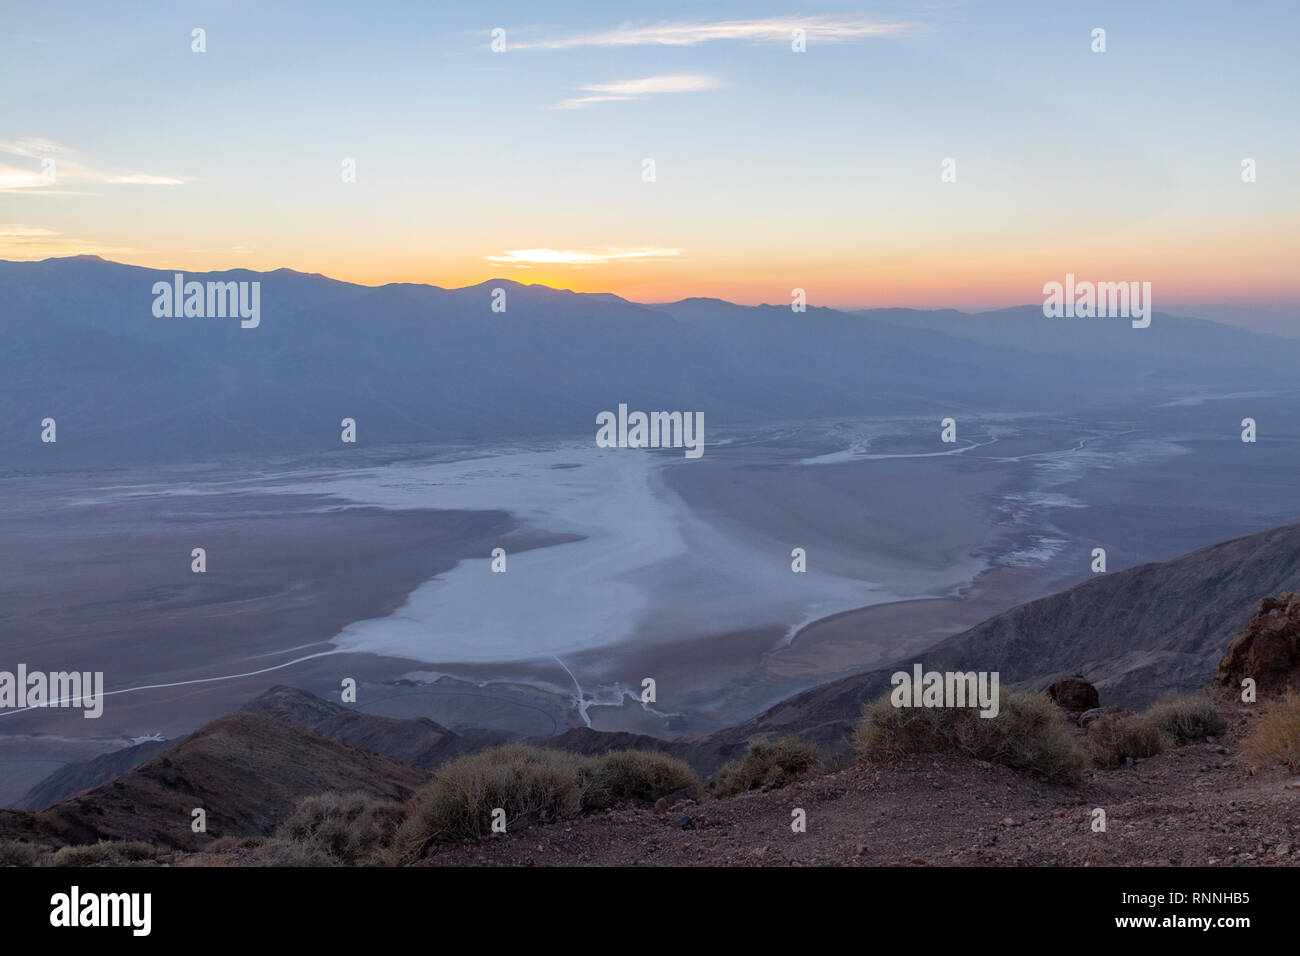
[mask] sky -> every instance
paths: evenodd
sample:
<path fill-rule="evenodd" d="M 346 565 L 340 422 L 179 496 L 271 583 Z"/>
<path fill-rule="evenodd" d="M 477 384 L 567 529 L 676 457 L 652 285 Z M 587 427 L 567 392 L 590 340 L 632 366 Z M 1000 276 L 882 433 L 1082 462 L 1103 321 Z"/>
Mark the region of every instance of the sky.
<path fill-rule="evenodd" d="M 1300 124 L 1296 124 L 1300 2 L 1083 2 L 775 3 L 470 3 L 0 2 L 0 259 L 86 254 L 166 269 L 290 268 L 372 285 L 401 280 L 459 287 L 498 277 L 657 302 L 700 294 L 744 303 L 787 302 L 799 287 L 812 305 L 989 308 L 1042 301 L 1042 286 L 1069 273 L 1097 281 L 1151 281 L 1156 309 L 1247 308 L 1291 316 L 1300 300 Z M 1256 181 L 1242 182 L 1242 161 L 1253 159 Z M 205 52 L 194 52 L 193 29 L 205 30 Z M 1105 29 L 1105 52 L 1093 51 L 1095 29 Z"/>

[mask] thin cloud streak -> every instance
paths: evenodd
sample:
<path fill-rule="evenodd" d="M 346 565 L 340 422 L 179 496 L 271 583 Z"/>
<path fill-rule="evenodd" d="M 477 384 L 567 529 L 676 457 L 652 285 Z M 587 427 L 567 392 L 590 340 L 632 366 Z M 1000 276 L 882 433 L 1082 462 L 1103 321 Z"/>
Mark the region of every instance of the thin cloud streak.
<path fill-rule="evenodd" d="M 722 86 L 721 82 L 712 76 L 693 74 L 667 74 L 603 84 L 584 85 L 578 89 L 591 95 L 571 98 L 555 105 L 551 109 L 578 109 L 594 103 L 636 100 L 647 96 L 671 93 L 698 92 L 716 89 Z"/>
<path fill-rule="evenodd" d="M 510 48 L 516 50 L 564 50 L 585 47 L 616 47 L 658 45 L 671 46 L 692 46 L 717 41 L 790 42 L 795 29 L 801 29 L 809 43 L 819 42 L 830 43 L 849 42 L 865 38 L 898 36 L 909 32 L 914 25 L 906 22 L 888 22 L 853 16 L 791 16 L 761 19 L 645 25 L 624 24 L 612 29 L 547 40 L 512 42 Z"/>
<path fill-rule="evenodd" d="M 61 234 L 56 231 L 42 227 L 19 224 L 0 224 L 0 239 L 55 236 Z"/>
<path fill-rule="evenodd" d="M 0 164 L 0 193 L 23 193 L 29 195 L 69 195 L 69 191 L 49 188 L 62 183 L 93 183 L 117 185 L 171 186 L 184 184 L 187 179 L 143 173 L 117 173 L 98 169 L 82 160 L 79 152 L 38 137 L 13 141 L 0 141 L 0 154 L 42 162 L 42 168 L 39 172 Z M 52 175 L 46 175 L 44 164 L 47 159 L 52 162 Z"/>
<path fill-rule="evenodd" d="M 15 260 L 31 260 L 80 254 L 92 254 L 110 256 L 119 256 L 139 253 L 139 249 L 68 236 L 57 230 L 26 224 L 0 224 L 0 257 Z"/>
<path fill-rule="evenodd" d="M 489 261 L 522 266 L 528 264 L 599 265 L 610 261 L 636 259 L 648 260 L 677 257 L 681 250 L 674 248 L 638 248 L 634 249 L 608 248 L 596 250 L 558 250 L 547 248 L 528 249 L 508 250 L 505 255 L 483 257 Z"/>
<path fill-rule="evenodd" d="M 145 174 L 127 174 L 129 175 L 111 176 L 106 177 L 102 181 L 107 183 L 116 184 L 143 185 L 183 185 L 187 180 L 171 177 L 156 176 Z"/>

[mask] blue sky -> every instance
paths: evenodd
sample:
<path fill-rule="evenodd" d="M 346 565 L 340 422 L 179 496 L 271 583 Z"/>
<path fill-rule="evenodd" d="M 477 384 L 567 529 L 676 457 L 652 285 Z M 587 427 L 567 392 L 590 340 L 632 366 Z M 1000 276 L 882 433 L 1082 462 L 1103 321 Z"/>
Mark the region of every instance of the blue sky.
<path fill-rule="evenodd" d="M 604 4 L 51 3 L 11 9 L 0 34 L 0 256 L 19 259 L 86 251 L 149 265 L 203 268 L 288 266 L 366 282 L 405 280 L 460 285 L 497 275 L 650 299 L 713 293 L 744 301 L 782 301 L 794 283 L 827 304 L 988 306 L 1035 300 L 1040 284 L 1067 271 L 1157 281 L 1163 303 L 1241 301 L 1271 306 L 1295 302 L 1298 3 L 823 3 L 801 9 L 774 3 L 659 3 L 650 8 Z M 59 181 L 33 184 L 43 157 L 56 159 Z M 1258 183 L 1243 186 L 1238 169 L 1246 156 L 1258 163 Z M 790 26 L 808 30 L 807 52 L 790 51 Z M 956 159 L 957 183 L 940 183 L 940 161 Z M 190 51 L 194 26 L 207 30 L 205 54 Z M 356 160 L 356 183 L 339 181 L 343 158 Z M 506 30 L 506 52 L 488 49 L 494 27 Z M 1107 30 L 1105 54 L 1091 51 L 1093 28 Z M 655 160 L 655 182 L 642 180 L 644 159 Z"/>

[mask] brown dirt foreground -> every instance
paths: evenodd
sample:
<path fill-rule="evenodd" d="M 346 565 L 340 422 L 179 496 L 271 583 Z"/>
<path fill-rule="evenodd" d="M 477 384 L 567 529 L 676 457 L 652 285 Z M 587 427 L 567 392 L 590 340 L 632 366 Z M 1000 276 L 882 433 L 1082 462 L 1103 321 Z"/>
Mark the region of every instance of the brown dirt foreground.
<path fill-rule="evenodd" d="M 1300 781 L 1280 771 L 1252 775 L 1239 758 L 1235 741 L 1251 719 L 1239 713 L 1225 738 L 1180 747 L 1122 769 L 1089 772 L 1079 786 L 1052 785 L 1000 766 L 953 755 L 914 756 L 886 767 L 856 766 L 779 789 L 731 798 L 681 801 L 659 814 L 649 809 L 615 810 L 550 826 L 535 826 L 481 841 L 441 847 L 418 866 L 589 866 L 612 865 L 703 866 L 932 866 L 955 865 L 1034 866 L 1171 866 L 1242 865 L 1291 866 L 1300 864 Z M 807 832 L 791 832 L 792 810 L 806 811 Z M 1106 832 L 1093 832 L 1094 808 L 1105 810 Z"/>

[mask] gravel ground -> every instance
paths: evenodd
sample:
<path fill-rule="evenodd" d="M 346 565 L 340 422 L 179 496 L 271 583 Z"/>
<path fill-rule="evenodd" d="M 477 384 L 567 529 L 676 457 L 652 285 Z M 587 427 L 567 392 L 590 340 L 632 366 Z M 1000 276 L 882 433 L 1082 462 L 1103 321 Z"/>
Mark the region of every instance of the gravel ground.
<path fill-rule="evenodd" d="M 1065 866 L 1296 865 L 1300 860 L 1300 780 L 1280 771 L 1254 774 L 1239 760 L 1237 741 L 1250 717 L 1231 712 L 1232 726 L 1222 739 L 1184 746 L 1118 770 L 1089 771 L 1079 786 L 1047 784 L 1007 768 L 954 755 L 916 756 L 886 767 L 855 766 L 776 790 L 723 799 L 706 796 L 659 809 L 625 808 L 550 826 L 535 826 L 485 840 L 440 848 L 418 865 L 468 866 L 731 865 L 794 866 L 931 866 L 956 865 Z M 791 832 L 792 810 L 806 811 L 806 833 Z M 1105 810 L 1105 832 L 1093 830 L 1094 809 Z"/>

